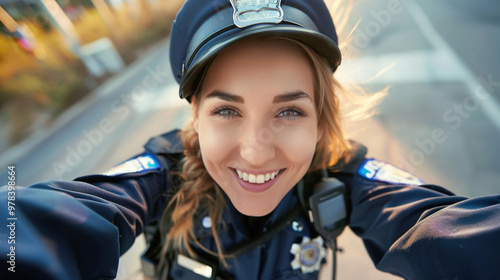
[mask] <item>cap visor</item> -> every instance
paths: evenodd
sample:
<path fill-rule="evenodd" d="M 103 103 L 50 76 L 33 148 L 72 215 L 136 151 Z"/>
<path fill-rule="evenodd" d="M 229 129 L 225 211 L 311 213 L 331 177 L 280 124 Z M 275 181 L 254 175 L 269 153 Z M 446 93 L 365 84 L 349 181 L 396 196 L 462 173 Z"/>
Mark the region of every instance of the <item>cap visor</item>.
<path fill-rule="evenodd" d="M 265 25 L 257 25 L 248 27 L 244 29 L 233 29 L 218 35 L 214 37 L 204 44 L 196 53 L 189 63 L 186 71 L 182 79 L 180 91 L 181 98 L 187 98 L 193 94 L 200 85 L 207 67 L 210 63 L 220 51 L 230 45 L 247 38 L 268 37 L 272 35 L 296 39 L 304 43 L 321 56 L 325 57 L 329 64 L 333 73 L 341 63 L 341 53 L 336 43 L 326 36 L 320 33 L 294 25 L 288 24 L 272 25 L 274 24 L 267 24 Z"/>

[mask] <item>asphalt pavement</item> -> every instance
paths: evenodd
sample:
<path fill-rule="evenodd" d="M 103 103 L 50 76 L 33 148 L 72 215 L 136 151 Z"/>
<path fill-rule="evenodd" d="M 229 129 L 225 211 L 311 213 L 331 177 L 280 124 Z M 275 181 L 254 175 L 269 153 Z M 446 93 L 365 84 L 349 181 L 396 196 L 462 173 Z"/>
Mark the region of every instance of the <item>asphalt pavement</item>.
<path fill-rule="evenodd" d="M 389 94 L 379 106 L 380 113 L 373 119 L 346 124 L 350 137 L 369 147 L 369 155 L 405 168 L 427 182 L 444 186 L 457 194 L 471 197 L 500 193 L 500 146 L 500 57 L 496 52 L 500 47 L 500 26 L 499 5 L 493 0 L 468 1 L 462 0 L 430 1 L 383 0 L 355 2 L 355 9 L 347 26 L 359 25 L 351 35 L 350 47 L 344 48 L 345 58 L 336 75 L 343 83 L 356 82 L 373 91 L 382 89 L 390 85 Z M 168 64 L 168 39 L 155 47 L 139 60 L 63 114 L 52 128 L 39 132 L 28 140 L 0 155 L 0 166 L 15 165 L 18 172 L 18 185 L 27 185 L 40 181 L 58 179 L 69 180 L 81 175 L 104 171 L 139 152 L 149 137 L 182 125 L 183 121 L 189 116 L 189 105 L 176 97 L 177 89 Z M 338 254 L 337 279 L 400 279 L 388 274 L 377 271 L 369 259 L 360 239 L 347 229 L 338 240 L 343 252 Z M 144 245 L 140 238 L 134 246 L 122 259 L 117 279 L 141 279 L 137 257 Z M 6 173 L 0 172 L 0 178 L 7 178 Z"/>

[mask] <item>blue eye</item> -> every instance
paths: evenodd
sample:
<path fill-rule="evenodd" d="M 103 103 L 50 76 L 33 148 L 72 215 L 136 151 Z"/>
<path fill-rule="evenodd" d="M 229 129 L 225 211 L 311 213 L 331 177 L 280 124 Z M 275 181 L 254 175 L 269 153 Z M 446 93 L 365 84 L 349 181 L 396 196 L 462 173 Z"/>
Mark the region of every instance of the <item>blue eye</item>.
<path fill-rule="evenodd" d="M 276 116 L 278 117 L 287 120 L 295 120 L 296 118 L 306 116 L 306 113 L 299 109 L 295 107 L 289 107 L 291 108 L 287 108 L 279 112 L 280 113 Z"/>
<path fill-rule="evenodd" d="M 235 110 L 231 108 L 225 107 L 217 107 L 210 113 L 213 115 L 227 119 L 231 119 L 235 117 L 239 116 L 239 113 Z"/>

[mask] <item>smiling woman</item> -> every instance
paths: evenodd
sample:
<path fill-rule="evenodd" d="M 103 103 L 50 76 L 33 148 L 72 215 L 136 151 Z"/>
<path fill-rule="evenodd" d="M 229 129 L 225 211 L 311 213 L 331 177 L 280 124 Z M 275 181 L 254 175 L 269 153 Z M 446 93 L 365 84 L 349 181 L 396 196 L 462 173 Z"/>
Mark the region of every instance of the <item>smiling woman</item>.
<path fill-rule="evenodd" d="M 272 212 L 282 200 L 307 172 L 326 167 L 331 161 L 335 162 L 348 151 L 350 145 L 343 135 L 341 127 L 337 96 L 334 92 L 335 81 L 331 76 L 331 69 L 326 61 L 298 40 L 277 36 L 246 39 L 225 48 L 208 64 L 198 89 L 192 98 L 193 120 L 186 125 L 181 134 L 185 146 L 189 152 L 183 167 L 185 180 L 184 186 L 176 193 L 171 201 L 173 226 L 166 238 L 179 246 L 190 248 L 188 241 L 192 233 L 193 219 L 202 200 L 213 201 L 212 219 L 217 220 L 223 210 L 216 205 L 225 205 L 223 194 L 227 195 L 234 207 L 241 213 L 248 216 L 264 216 Z M 200 172 L 209 173 L 200 177 Z M 191 165 L 203 167 L 194 169 Z M 215 242 L 220 242 L 215 234 Z M 217 194 L 214 202 L 212 195 Z"/>
<path fill-rule="evenodd" d="M 286 194 L 303 176 L 310 166 L 315 150 L 316 145 L 321 136 L 315 106 L 314 76 L 309 61 L 301 51 L 272 41 L 260 39 L 259 41 L 243 41 L 227 48 L 216 57 L 208 69 L 199 94 L 192 101 L 195 107 L 194 128 L 198 135 L 204 164 L 209 174 L 229 197 L 234 205 L 241 213 L 251 216 L 262 216 L 271 212 Z M 280 172 L 279 176 L 265 184 L 257 183 L 257 177 L 264 183 L 265 174 Z M 281 128 L 279 132 L 270 130 L 269 125 L 273 121 Z M 240 179 L 235 170 L 248 174 L 248 180 Z M 226 92 L 223 98 L 219 92 Z M 263 132 L 269 129 L 264 138 Z M 231 101 L 227 97 L 230 91 Z"/>

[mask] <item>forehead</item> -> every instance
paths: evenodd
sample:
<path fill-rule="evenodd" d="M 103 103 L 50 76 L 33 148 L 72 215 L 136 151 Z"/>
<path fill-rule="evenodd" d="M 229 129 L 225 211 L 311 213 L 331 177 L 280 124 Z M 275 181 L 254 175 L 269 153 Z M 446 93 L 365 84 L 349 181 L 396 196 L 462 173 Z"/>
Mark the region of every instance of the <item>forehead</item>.
<path fill-rule="evenodd" d="M 232 60 L 233 63 L 243 60 L 248 62 L 248 58 L 258 61 L 263 61 L 275 58 L 272 60 L 279 60 L 283 63 L 295 63 L 299 60 L 308 61 L 303 50 L 298 47 L 293 41 L 285 39 L 275 39 L 267 37 L 259 38 L 246 39 L 233 44 L 221 51 L 214 60 L 213 64 L 215 63 L 227 60 Z"/>
<path fill-rule="evenodd" d="M 207 71 L 202 87 L 202 94 L 208 90 L 230 90 L 233 88 L 241 89 L 247 87 L 255 88 L 259 86 L 272 87 L 263 89 L 267 91 L 300 90 L 307 91 L 312 94 L 314 81 L 314 76 L 311 64 L 304 51 L 297 46 L 287 41 L 264 39 L 251 39 L 239 42 L 232 45 L 223 50 L 212 62 Z M 228 87 L 226 88 L 211 88 L 213 87 Z"/>

